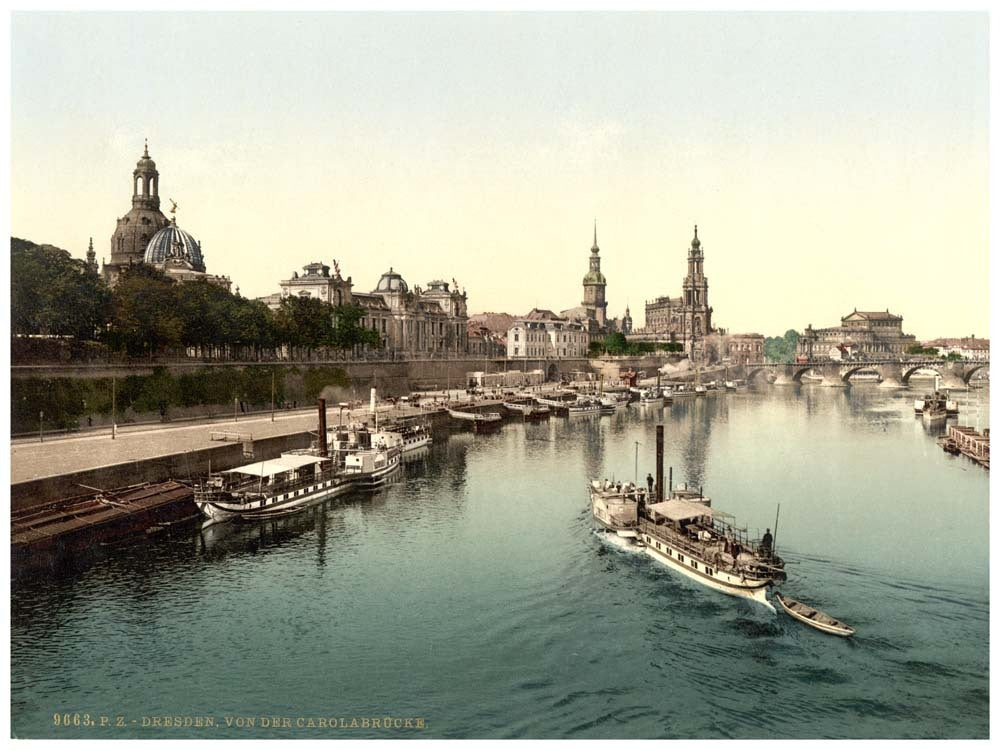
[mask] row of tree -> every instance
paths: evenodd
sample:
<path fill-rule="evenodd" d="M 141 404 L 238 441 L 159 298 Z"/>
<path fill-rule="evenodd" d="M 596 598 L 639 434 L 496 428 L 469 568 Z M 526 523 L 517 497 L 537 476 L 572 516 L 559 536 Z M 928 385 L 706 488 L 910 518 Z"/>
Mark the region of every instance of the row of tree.
<path fill-rule="evenodd" d="M 125 270 L 112 291 L 87 264 L 61 249 L 11 238 L 12 331 L 15 335 L 58 336 L 105 342 L 113 351 L 139 356 L 194 348 L 199 355 L 220 354 L 255 357 L 284 345 L 299 353 L 325 347 L 345 350 L 360 345 L 379 346 L 380 334 L 359 325 L 364 311 L 356 306 L 333 306 L 315 298 L 284 298 L 278 310 L 271 310 L 263 302 L 246 299 L 205 281 L 179 284 L 153 267 L 140 264 Z"/>
<path fill-rule="evenodd" d="M 605 336 L 603 340 L 592 341 L 589 346 L 589 354 L 594 357 L 606 354 L 611 355 L 619 355 L 636 356 L 651 353 L 656 351 L 679 352 L 683 349 L 682 344 L 675 342 L 629 342 L 621 332 L 613 332 Z"/>

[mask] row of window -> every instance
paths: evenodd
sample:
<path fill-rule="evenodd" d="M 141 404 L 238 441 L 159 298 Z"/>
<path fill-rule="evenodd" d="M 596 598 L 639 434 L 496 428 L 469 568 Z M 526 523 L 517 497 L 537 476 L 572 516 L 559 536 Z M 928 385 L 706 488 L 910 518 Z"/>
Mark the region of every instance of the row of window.
<path fill-rule="evenodd" d="M 669 556 L 673 557 L 675 553 L 673 550 L 665 545 L 661 546 L 660 542 L 652 539 L 647 534 L 646 539 L 647 544 L 653 543 L 656 549 L 664 552 Z M 705 565 L 704 570 L 707 575 L 713 576 L 715 572 L 713 568 Z M 676 557 L 679 563 L 685 564 L 685 559 L 684 555 L 680 553 L 676 553 Z M 688 564 L 695 570 L 699 570 L 699 563 L 692 559 Z"/>

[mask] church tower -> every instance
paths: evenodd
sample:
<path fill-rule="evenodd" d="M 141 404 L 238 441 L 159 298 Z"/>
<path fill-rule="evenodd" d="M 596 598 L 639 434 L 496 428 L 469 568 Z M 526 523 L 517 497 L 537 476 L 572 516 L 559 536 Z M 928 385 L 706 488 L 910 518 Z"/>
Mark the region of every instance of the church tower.
<path fill-rule="evenodd" d="M 86 256 L 86 262 L 88 270 L 89 270 L 96 274 L 98 270 L 96 259 L 96 254 L 93 247 L 93 240 L 91 236 L 89 240 L 89 244 Z"/>
<path fill-rule="evenodd" d="M 704 258 L 697 232 L 697 225 L 695 225 L 693 238 L 688 253 L 688 272 L 683 283 L 683 310 L 686 323 L 684 334 L 687 338 L 698 339 L 712 331 L 711 318 L 712 309 L 708 304 L 708 284 L 703 265 Z"/>
<path fill-rule="evenodd" d="M 633 322 L 630 312 L 629 306 L 627 306 L 624 316 L 622 319 L 621 329 L 621 333 L 626 336 L 632 334 Z"/>
<path fill-rule="evenodd" d="M 147 143 L 133 173 L 132 181 L 133 193 L 131 210 L 124 216 L 118 219 L 116 229 L 111 239 L 111 262 L 104 265 L 104 279 L 111 285 L 115 284 L 122 269 L 132 264 L 142 262 L 149 241 L 155 233 L 167 226 L 169 222 L 159 209 L 158 180 L 159 175 L 154 161 L 150 158 Z"/>
<path fill-rule="evenodd" d="M 583 305 L 587 310 L 590 317 L 595 320 L 600 328 L 606 328 L 606 313 L 607 303 L 605 297 L 606 279 L 600 270 L 600 260 L 595 221 L 594 230 L 594 238 L 589 263 L 589 270 L 583 279 L 584 295 Z"/>

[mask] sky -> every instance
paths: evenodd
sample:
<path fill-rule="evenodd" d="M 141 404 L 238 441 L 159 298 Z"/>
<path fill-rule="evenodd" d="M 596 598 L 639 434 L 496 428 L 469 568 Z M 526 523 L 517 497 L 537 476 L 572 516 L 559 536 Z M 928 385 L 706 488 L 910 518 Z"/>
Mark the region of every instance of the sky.
<path fill-rule="evenodd" d="M 370 291 L 391 266 L 412 286 L 454 277 L 468 293 L 469 310 L 523 314 L 535 306 L 561 310 L 581 304 L 595 218 L 611 317 L 620 317 L 628 304 L 638 327 L 647 300 L 680 292 L 693 225 L 698 224 L 715 323 L 732 331 L 779 335 L 789 328 L 834 326 L 852 310 L 892 310 L 918 338 L 989 334 L 988 281 L 988 15 L 979 14 L 827 13 L 660 13 L 176 13 L 17 13 L 12 17 L 11 148 L 11 234 L 84 256 L 89 236 L 106 260 L 117 219 L 131 208 L 131 176 L 146 137 L 160 173 L 161 210 L 176 200 L 178 223 L 201 242 L 209 272 L 230 276 L 245 297 L 264 296 L 310 261 L 337 262 L 359 291 Z"/>

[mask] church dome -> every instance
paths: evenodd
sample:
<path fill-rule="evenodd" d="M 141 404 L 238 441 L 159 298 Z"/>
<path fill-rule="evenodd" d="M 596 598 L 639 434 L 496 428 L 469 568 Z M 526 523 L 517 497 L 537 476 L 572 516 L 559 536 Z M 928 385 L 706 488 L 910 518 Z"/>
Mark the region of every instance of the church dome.
<path fill-rule="evenodd" d="M 391 268 L 387 272 L 382 275 L 374 292 L 408 292 L 408 286 L 404 279 Z"/>
<path fill-rule="evenodd" d="M 697 229 L 697 225 L 695 225 L 694 230 L 694 236 L 690 246 L 693 248 L 700 248 L 701 243 L 698 237 Z"/>
<path fill-rule="evenodd" d="M 591 270 L 583 277 L 583 284 L 587 285 L 590 284 L 606 284 L 606 277 L 599 271 Z"/>
<path fill-rule="evenodd" d="M 200 245 L 189 233 L 177 226 L 176 222 L 172 221 L 169 225 L 155 233 L 148 243 L 144 257 L 144 262 L 148 264 L 162 264 L 168 257 L 177 256 L 188 258 L 195 270 L 204 272 L 205 268 Z"/>

